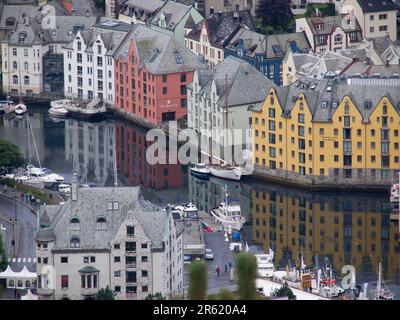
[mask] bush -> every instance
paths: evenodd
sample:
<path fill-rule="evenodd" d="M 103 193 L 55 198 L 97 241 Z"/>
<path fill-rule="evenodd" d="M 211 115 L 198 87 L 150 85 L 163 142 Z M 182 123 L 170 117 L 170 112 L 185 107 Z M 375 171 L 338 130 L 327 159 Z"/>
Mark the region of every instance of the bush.
<path fill-rule="evenodd" d="M 273 296 L 282 297 L 287 297 L 290 299 L 295 299 L 296 297 L 293 292 L 288 285 L 286 281 L 282 286 L 281 288 L 277 289 L 273 292 Z"/>
<path fill-rule="evenodd" d="M 192 300 L 204 300 L 206 296 L 207 284 L 207 264 L 203 261 L 194 261 L 189 268 L 189 298 Z"/>

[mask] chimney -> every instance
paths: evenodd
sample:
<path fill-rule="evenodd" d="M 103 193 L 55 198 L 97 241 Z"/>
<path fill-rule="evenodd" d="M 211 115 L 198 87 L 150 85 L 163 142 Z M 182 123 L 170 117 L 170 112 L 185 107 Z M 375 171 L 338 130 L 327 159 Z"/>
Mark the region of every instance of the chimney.
<path fill-rule="evenodd" d="M 77 201 L 78 195 L 78 182 L 77 175 L 75 172 L 72 178 L 71 189 L 71 200 L 73 201 Z"/>

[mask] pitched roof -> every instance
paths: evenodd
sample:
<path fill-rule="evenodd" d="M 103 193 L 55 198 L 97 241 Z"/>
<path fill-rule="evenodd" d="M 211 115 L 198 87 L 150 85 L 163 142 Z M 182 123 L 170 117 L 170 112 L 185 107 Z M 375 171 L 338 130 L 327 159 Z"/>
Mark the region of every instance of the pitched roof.
<path fill-rule="evenodd" d="M 200 58 L 183 45 L 179 44 L 177 40 L 171 35 L 150 28 L 139 23 L 126 38 L 116 53 L 116 58 L 126 58 L 128 52 L 132 41 L 134 42 L 137 54 L 141 62 L 150 73 L 157 74 L 165 74 L 186 71 L 193 71 L 197 69 L 206 68 L 206 65 L 200 61 Z"/>
<path fill-rule="evenodd" d="M 206 25 L 207 30 L 210 43 L 214 46 L 224 47 L 242 26 L 246 26 L 249 30 L 255 31 L 256 29 L 253 19 L 249 10 L 242 10 L 244 11 L 232 12 L 226 12 L 216 13 L 212 14 L 204 20 L 198 23 L 195 27 L 187 36 L 198 41 L 200 37 L 201 31 L 204 24 Z"/>
<path fill-rule="evenodd" d="M 164 5 L 164 1 L 160 0 L 127 0 L 120 5 L 120 9 L 119 13 L 127 16 L 131 17 L 135 16 L 138 20 L 142 21 L 146 21 L 159 9 Z"/>
<path fill-rule="evenodd" d="M 358 3 L 364 12 L 373 12 L 388 11 L 397 10 L 396 6 L 395 6 L 391 0 L 357 0 Z"/>
<path fill-rule="evenodd" d="M 281 106 L 284 116 L 289 116 L 296 100 L 300 94 L 304 94 L 308 106 L 313 120 L 319 122 L 330 122 L 337 108 L 336 102 L 340 102 L 346 96 L 350 97 L 356 106 L 362 116 L 364 122 L 368 122 L 371 115 L 378 103 L 384 96 L 388 97 L 399 114 L 400 114 L 400 90 L 398 90 L 400 83 L 400 75 L 395 77 L 379 78 L 374 77 L 366 78 L 352 77 L 354 78 L 340 77 L 329 77 L 319 80 L 305 77 L 300 79 L 288 86 L 280 87 L 276 89 L 276 93 Z M 253 111 L 261 111 L 261 108 Z"/>
<path fill-rule="evenodd" d="M 331 34 L 337 27 L 341 27 L 345 32 L 350 32 L 355 31 L 360 32 L 362 31 L 356 19 L 352 13 L 347 13 L 349 14 L 344 14 L 340 15 L 310 18 L 305 18 L 311 30 L 314 35 L 325 34 Z M 318 27 L 317 29 L 317 25 L 323 25 L 323 27 Z M 361 41 L 361 35 L 359 40 Z M 346 22 L 350 21 L 350 23 Z"/>
<path fill-rule="evenodd" d="M 155 25 L 159 25 L 159 22 L 162 15 L 164 15 L 165 19 L 165 23 L 166 27 L 165 28 L 169 30 L 173 30 L 192 8 L 193 7 L 173 1 L 167 0 L 164 4 L 150 20 L 150 24 Z"/>
<path fill-rule="evenodd" d="M 52 216 L 50 227 L 40 229 L 37 234 L 36 241 L 55 241 L 54 250 L 70 250 L 70 242 L 73 237 L 79 238 L 80 244 L 79 249 L 100 250 L 109 250 L 110 241 L 113 240 L 124 220 L 132 217 L 137 220 L 152 243 L 152 248 L 162 248 L 165 235 L 165 227 L 168 216 L 165 211 L 142 199 L 139 187 L 125 187 L 120 188 L 79 188 L 77 201 L 68 200 L 62 205 L 52 207 L 58 211 Z M 70 229 L 70 222 L 73 217 L 79 220 L 80 227 L 80 231 L 74 231 Z M 97 230 L 97 220 L 100 216 L 106 219 L 106 230 Z M 119 205 L 118 210 L 109 210 L 108 203 L 118 202 Z"/>
<path fill-rule="evenodd" d="M 213 80 L 216 86 L 219 99 L 217 103 L 223 107 L 227 98 L 228 107 L 256 103 L 264 100 L 270 88 L 277 86 L 246 61 L 233 56 L 229 56 L 218 64 L 211 70 L 201 70 L 198 72 L 200 85 L 201 87 L 200 92 L 206 94 L 210 99 L 211 84 Z"/>

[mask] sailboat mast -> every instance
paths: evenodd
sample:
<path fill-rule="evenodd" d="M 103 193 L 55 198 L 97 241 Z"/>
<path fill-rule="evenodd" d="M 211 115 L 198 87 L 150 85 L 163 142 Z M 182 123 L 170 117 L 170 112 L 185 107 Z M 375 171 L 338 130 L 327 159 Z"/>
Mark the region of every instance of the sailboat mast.
<path fill-rule="evenodd" d="M 31 126 L 30 120 L 29 119 L 29 115 L 27 115 L 28 122 L 28 126 L 30 127 L 33 143 L 35 149 L 37 160 L 38 160 L 39 168 L 42 168 L 40 158 L 38 152 L 38 150 L 36 144 L 34 135 L 33 130 Z"/>
<path fill-rule="evenodd" d="M 27 135 L 28 151 L 28 165 L 31 165 L 31 156 L 32 158 L 31 151 L 31 144 L 30 146 L 31 140 L 30 133 L 30 129 L 29 114 L 27 114 Z"/>
<path fill-rule="evenodd" d="M 224 140 L 225 138 L 224 145 L 224 158 L 226 164 L 226 160 L 225 153 L 227 149 L 228 143 L 228 103 L 228 81 L 227 74 L 225 74 L 225 113 L 224 112 L 225 119 L 224 124 L 225 122 L 225 126 L 224 130 L 225 134 Z"/>
<path fill-rule="evenodd" d="M 377 297 L 379 300 L 379 298 L 381 291 L 382 276 L 381 263 L 382 262 L 379 262 L 378 269 L 378 274 L 377 291 Z"/>

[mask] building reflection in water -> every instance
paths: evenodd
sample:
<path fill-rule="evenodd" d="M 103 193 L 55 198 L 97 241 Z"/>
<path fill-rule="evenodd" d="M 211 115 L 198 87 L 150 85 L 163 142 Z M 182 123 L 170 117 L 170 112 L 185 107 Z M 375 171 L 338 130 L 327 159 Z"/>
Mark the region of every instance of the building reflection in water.
<path fill-rule="evenodd" d="M 99 186 L 109 186 L 114 184 L 115 153 L 115 134 L 114 123 L 105 121 L 94 123 L 71 119 L 65 120 L 65 156 L 66 160 L 72 163 L 72 171 L 77 173 L 81 183 L 94 183 Z"/>
<path fill-rule="evenodd" d="M 328 257 L 335 269 L 340 271 L 344 265 L 353 265 L 357 271 L 357 282 L 364 278 L 376 278 L 378 262 L 382 261 L 385 279 L 399 279 L 400 249 L 398 222 L 390 221 L 389 202 L 386 193 L 381 196 L 374 194 L 370 197 L 364 193 L 362 197 L 356 194 L 340 193 L 331 194 L 327 193 L 314 193 L 283 187 L 253 185 L 252 195 L 253 235 L 253 242 L 262 245 L 264 251 L 268 252 L 270 246 L 275 252 L 275 261 L 276 267 L 284 268 L 288 260 L 292 260 L 296 265 L 300 265 L 300 257 L 303 253 L 305 265 L 312 265 L 315 254 L 319 256 L 319 261 L 323 261 L 323 257 Z"/>
<path fill-rule="evenodd" d="M 180 164 L 158 164 L 150 165 L 146 159 L 146 152 L 151 143 L 146 141 L 146 130 L 123 122 L 116 122 L 115 127 L 117 158 L 117 164 L 120 175 L 127 185 L 142 185 L 146 187 L 151 187 L 158 190 L 179 188 L 186 185 L 186 178 L 187 168 Z M 168 150 L 165 151 L 168 159 Z"/>

